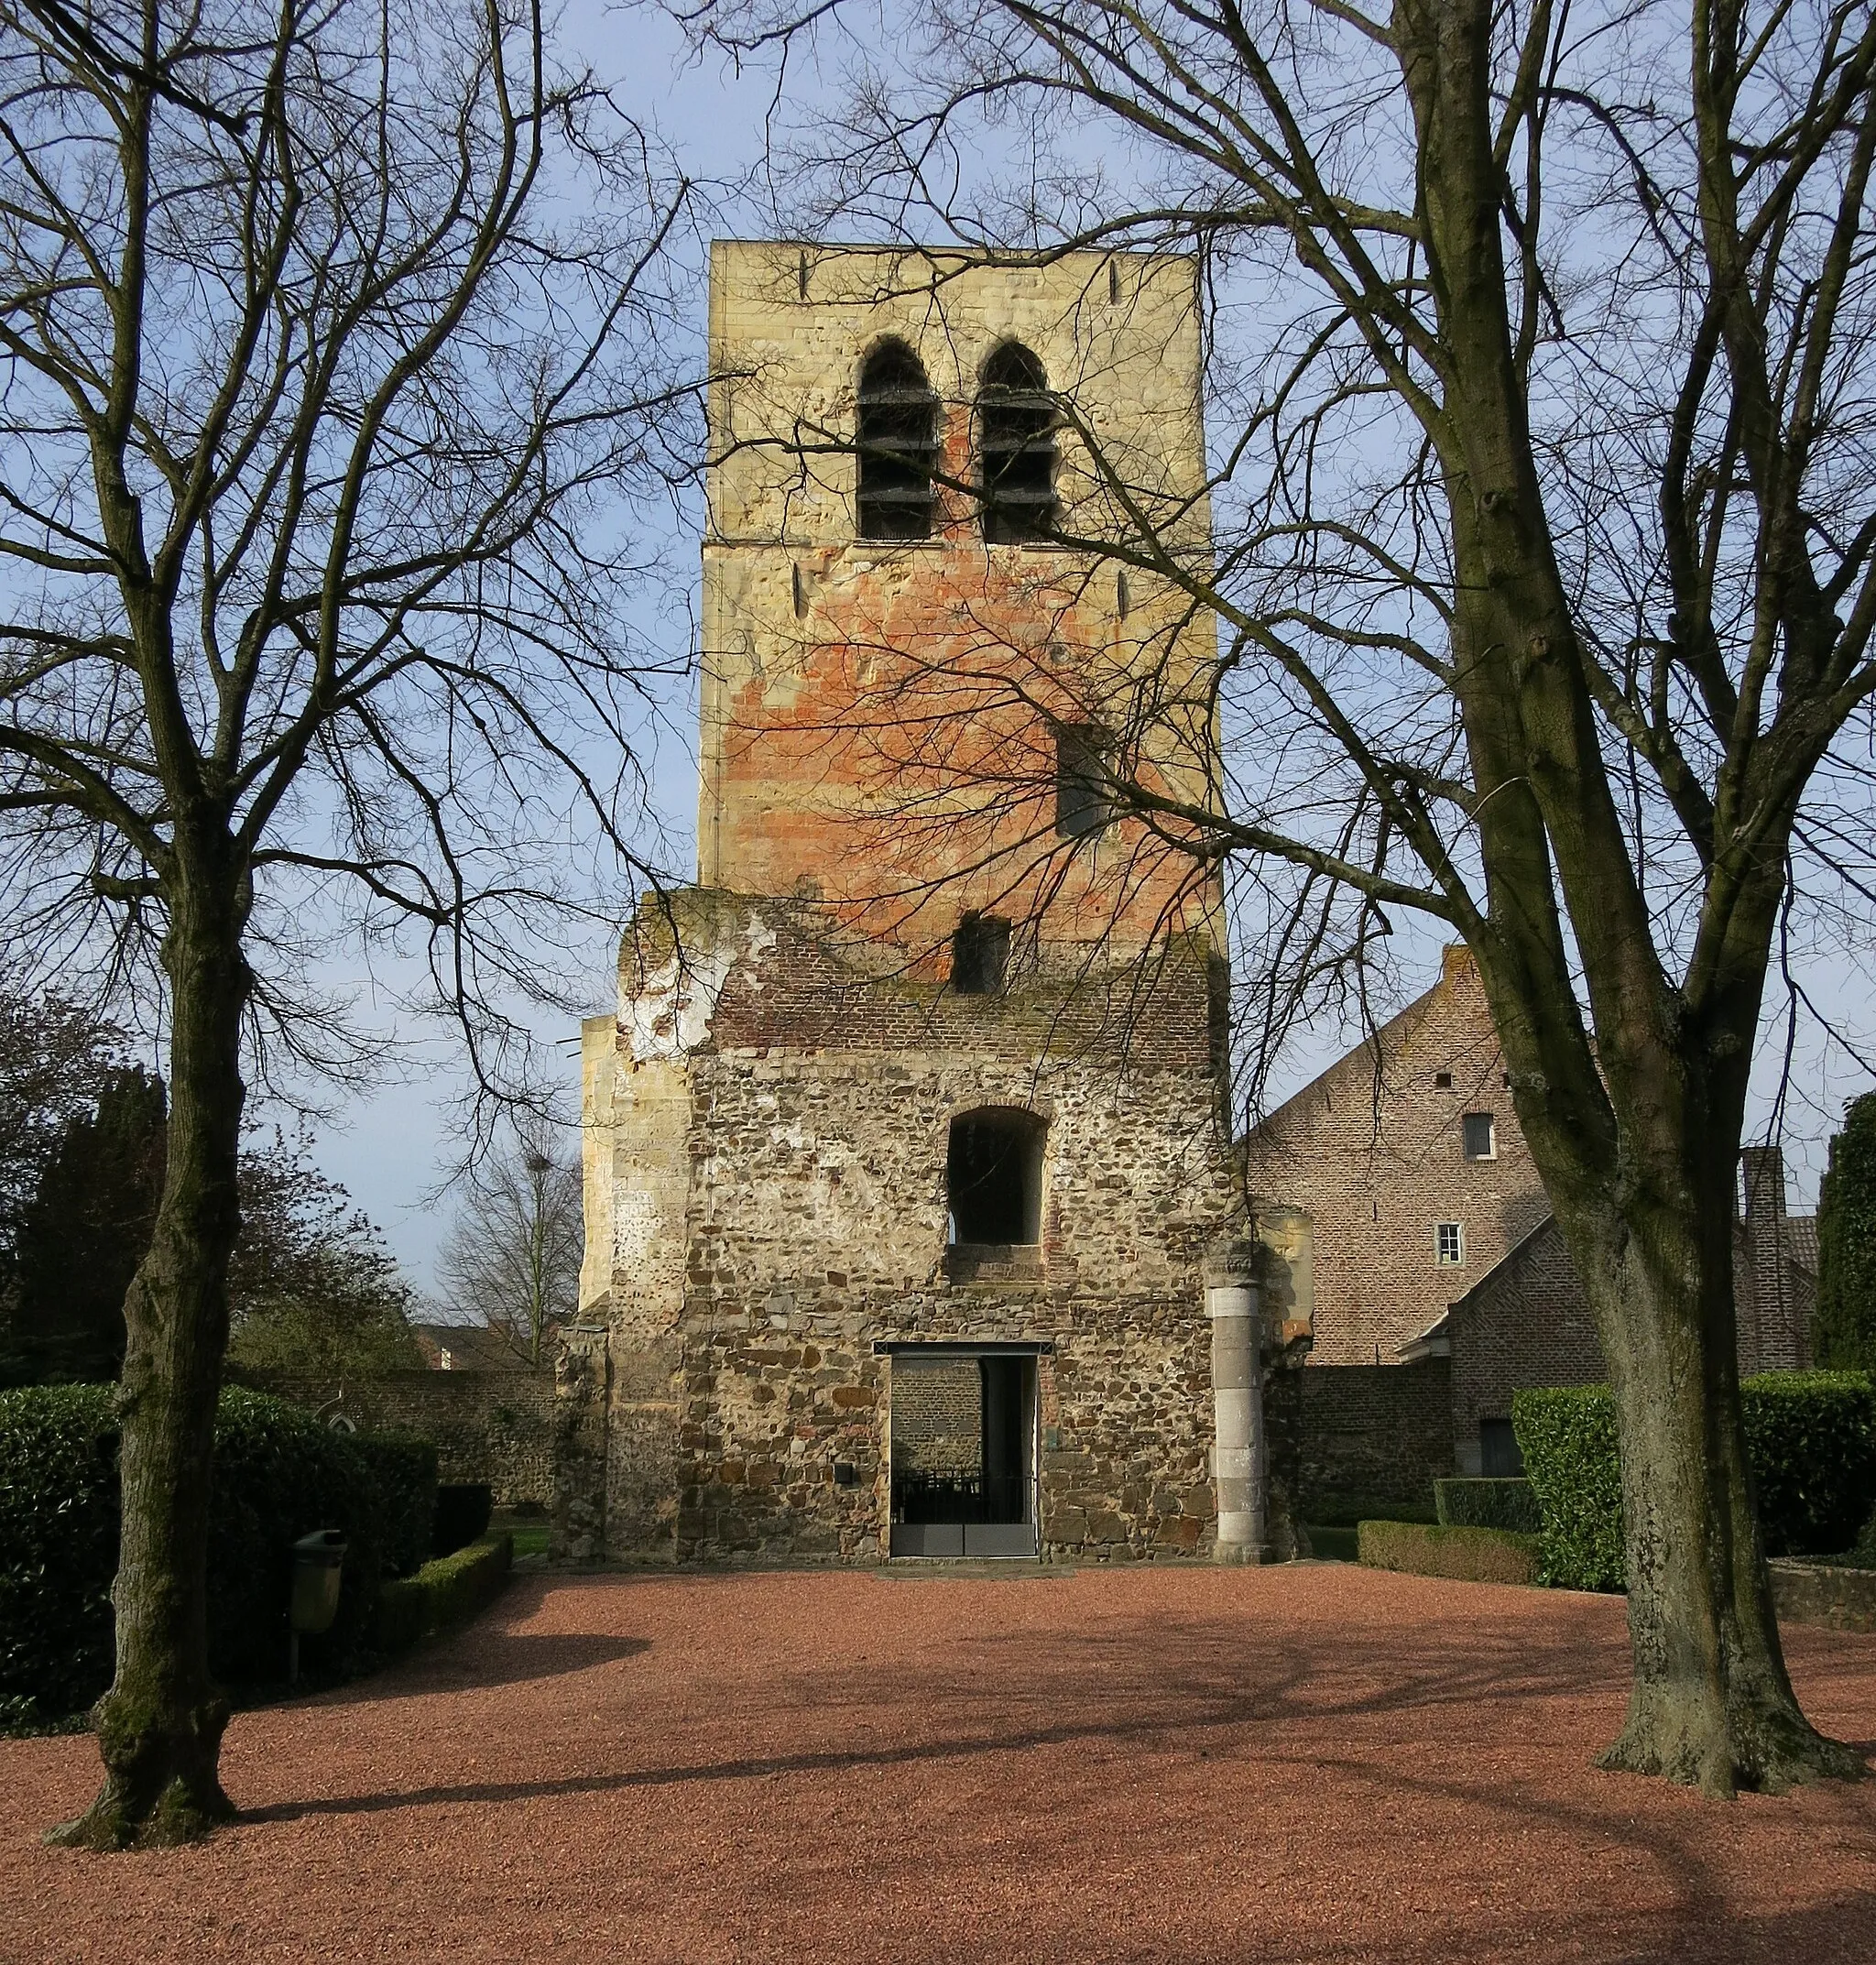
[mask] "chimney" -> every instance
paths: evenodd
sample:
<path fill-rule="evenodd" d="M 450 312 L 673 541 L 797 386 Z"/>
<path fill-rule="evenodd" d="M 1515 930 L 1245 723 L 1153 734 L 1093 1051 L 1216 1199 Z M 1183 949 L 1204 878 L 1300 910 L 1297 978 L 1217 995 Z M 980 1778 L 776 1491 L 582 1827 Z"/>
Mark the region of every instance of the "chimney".
<path fill-rule="evenodd" d="M 1775 1233 L 1786 1212 L 1785 1176 L 1781 1148 L 1776 1142 L 1742 1148 L 1740 1156 L 1743 1193 L 1742 1220 L 1756 1227 L 1761 1221 L 1769 1224 Z"/>
<path fill-rule="evenodd" d="M 1449 985 L 1463 977 L 1470 977 L 1474 969 L 1474 961 L 1469 948 L 1464 943 L 1445 944 L 1443 950 L 1442 981 Z"/>

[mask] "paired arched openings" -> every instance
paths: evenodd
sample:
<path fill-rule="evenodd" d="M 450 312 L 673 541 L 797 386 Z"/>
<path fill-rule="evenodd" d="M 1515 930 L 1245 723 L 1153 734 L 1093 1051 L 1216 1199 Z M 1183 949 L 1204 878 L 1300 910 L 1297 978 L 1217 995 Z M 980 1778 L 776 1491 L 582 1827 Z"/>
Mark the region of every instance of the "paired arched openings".
<path fill-rule="evenodd" d="M 859 379 L 857 520 L 862 539 L 907 540 L 930 538 L 935 517 L 934 485 L 941 443 L 938 400 L 918 356 L 904 342 L 889 338 L 868 355 Z M 976 413 L 976 469 L 984 538 L 990 543 L 1018 543 L 1049 537 L 1057 520 L 1055 408 L 1042 362 L 1024 345 L 1009 341 L 995 350 L 982 370 Z"/>

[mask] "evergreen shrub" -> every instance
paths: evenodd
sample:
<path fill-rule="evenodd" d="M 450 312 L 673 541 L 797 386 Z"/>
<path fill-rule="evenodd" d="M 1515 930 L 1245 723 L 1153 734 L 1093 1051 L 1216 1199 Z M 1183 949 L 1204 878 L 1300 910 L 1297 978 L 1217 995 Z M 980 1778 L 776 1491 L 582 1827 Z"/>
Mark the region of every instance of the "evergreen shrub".
<path fill-rule="evenodd" d="M 114 1659 L 113 1613 L 109 1592 L 116 1564 L 119 1500 L 116 1461 L 117 1424 L 109 1386 L 69 1384 L 25 1388 L 0 1393 L 0 1704 L 10 1722 L 49 1724 L 87 1707 L 109 1683 Z"/>
<path fill-rule="evenodd" d="M 218 1410 L 209 1540 L 208 1606 L 210 1670 L 223 1682 L 274 1682 L 285 1676 L 293 1540 L 316 1528 L 339 1528 L 348 1538 L 338 1618 L 331 1632 L 304 1640 L 303 1665 L 312 1675 L 332 1680 L 357 1668 L 366 1656 L 387 1545 L 387 1517 L 370 1450 L 322 1425 L 314 1414 L 264 1394 L 229 1387 Z M 112 1386 L 61 1384 L 0 1392 L 0 1710 L 12 1723 L 51 1724 L 91 1704 L 109 1684 L 115 1659 L 110 1591 L 117 1563 L 119 1430 Z"/>
<path fill-rule="evenodd" d="M 1452 1478 L 1434 1480 L 1437 1519 L 1442 1525 L 1497 1528 L 1535 1535 L 1541 1529 L 1541 1515 L 1529 1480 L 1522 1478 Z"/>
<path fill-rule="evenodd" d="M 1512 1426 L 1541 1513 L 1539 1580 L 1548 1585 L 1587 1590 L 1620 1590 L 1626 1583 L 1620 1463 L 1614 1396 L 1607 1386 L 1516 1391 L 1512 1402 Z"/>
<path fill-rule="evenodd" d="M 432 1443 L 409 1432 L 389 1431 L 354 1436 L 352 1444 L 365 1457 L 373 1472 L 383 1511 L 386 1566 L 393 1576 L 408 1577 L 422 1567 L 431 1554 L 438 1490 L 438 1451 Z"/>
<path fill-rule="evenodd" d="M 492 1513 L 492 1488 L 483 1483 L 448 1483 L 438 1488 L 431 1554 L 444 1556 L 478 1540 L 487 1533 Z"/>
<path fill-rule="evenodd" d="M 1876 1499 L 1876 1392 L 1867 1375 L 1843 1372 L 1777 1372 L 1751 1376 L 1740 1383 L 1745 1443 L 1768 1556 L 1833 1555 L 1849 1547 Z M 1606 1386 L 1519 1392 L 1513 1397 L 1513 1425 L 1542 1516 L 1543 1580 L 1562 1587 L 1609 1590 L 1626 1586 L 1620 1467 L 1614 1395 Z"/>
<path fill-rule="evenodd" d="M 1363 1521 L 1358 1527 L 1358 1560 L 1364 1567 L 1460 1580 L 1529 1585 L 1538 1580 L 1538 1544 L 1535 1536 L 1497 1528 L 1446 1526 L 1392 1521 Z"/>
<path fill-rule="evenodd" d="M 1844 1130 L 1831 1139 L 1817 1214 L 1818 1285 L 1813 1328 L 1815 1356 L 1820 1366 L 1876 1371 L 1876 1092 L 1851 1099 L 1845 1108 Z"/>

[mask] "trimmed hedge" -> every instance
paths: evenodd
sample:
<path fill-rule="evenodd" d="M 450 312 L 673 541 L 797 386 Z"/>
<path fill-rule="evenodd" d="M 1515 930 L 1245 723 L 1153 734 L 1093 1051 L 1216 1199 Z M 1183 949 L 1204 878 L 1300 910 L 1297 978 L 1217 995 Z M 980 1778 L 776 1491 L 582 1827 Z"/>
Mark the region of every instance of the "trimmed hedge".
<path fill-rule="evenodd" d="M 1850 1548 L 1876 1501 L 1876 1386 L 1860 1372 L 1763 1373 L 1742 1381 L 1741 1392 L 1747 1449 L 1768 1556 L 1831 1555 Z"/>
<path fill-rule="evenodd" d="M 1434 1523 L 1438 1518 L 1432 1503 L 1336 1490 L 1310 1494 L 1298 1504 L 1298 1518 L 1307 1525 L 1354 1529 L 1364 1519 L 1387 1519 Z"/>
<path fill-rule="evenodd" d="M 1364 1567 L 1460 1580 L 1529 1585 L 1538 1580 L 1538 1537 L 1497 1528 L 1434 1525 L 1391 1521 L 1363 1521 L 1358 1527 L 1358 1560 Z"/>
<path fill-rule="evenodd" d="M 1768 1556 L 1833 1554 L 1850 1546 L 1876 1496 L 1876 1390 L 1862 1373 L 1761 1373 L 1740 1383 L 1745 1442 Z M 1519 1392 L 1513 1397 L 1513 1427 L 1542 1514 L 1543 1580 L 1561 1587 L 1620 1591 L 1626 1580 L 1617 1422 L 1613 1394 L 1607 1386 Z"/>
<path fill-rule="evenodd" d="M 373 1637 L 377 1649 L 389 1654 L 406 1650 L 427 1635 L 467 1620 L 494 1599 L 507 1584 L 513 1561 L 512 1535 L 506 1533 L 485 1536 L 449 1555 L 433 1559 L 409 1577 L 387 1582 L 380 1592 Z"/>
<path fill-rule="evenodd" d="M 407 1431 L 354 1435 L 352 1445 L 363 1455 L 373 1474 L 383 1510 L 386 1565 L 393 1575 L 406 1577 L 420 1569 L 431 1555 L 438 1491 L 438 1450 L 432 1443 Z"/>
<path fill-rule="evenodd" d="M 1576 1388 L 1517 1391 L 1512 1399 L 1512 1426 L 1542 1516 L 1540 1579 L 1547 1585 L 1589 1590 L 1620 1590 L 1626 1579 L 1614 1394 L 1606 1385 Z"/>
<path fill-rule="evenodd" d="M 316 1528 L 339 1528 L 348 1537 L 338 1616 L 331 1632 L 304 1641 L 303 1665 L 319 1679 L 341 1678 L 365 1662 L 385 1563 L 387 1516 L 369 1450 L 322 1425 L 314 1414 L 273 1397 L 231 1386 L 222 1395 L 217 1419 L 208 1555 L 208 1637 L 210 1671 L 222 1682 L 274 1682 L 285 1676 L 293 1540 Z M 55 1722 L 90 1705 L 111 1681 L 115 1633 L 109 1593 L 118 1557 L 118 1428 L 113 1387 L 62 1384 L 0 1392 L 0 1713 L 16 1725 Z"/>
<path fill-rule="evenodd" d="M 1540 1533 L 1542 1522 L 1536 1498 L 1528 1479 L 1522 1478 L 1451 1478 L 1434 1480 L 1436 1514 L 1441 1525 L 1505 1529 L 1530 1535 Z"/>
<path fill-rule="evenodd" d="M 487 1534 L 493 1507 L 492 1487 L 480 1483 L 450 1483 L 437 1489 L 431 1556 L 443 1556 L 475 1542 Z"/>
<path fill-rule="evenodd" d="M 116 1565 L 119 1506 L 115 1417 L 109 1386 L 31 1387 L 0 1393 L 0 1704 L 6 1720 L 21 1725 L 55 1721 L 87 1707 L 109 1683 L 114 1661 L 114 1627 L 109 1591 Z"/>

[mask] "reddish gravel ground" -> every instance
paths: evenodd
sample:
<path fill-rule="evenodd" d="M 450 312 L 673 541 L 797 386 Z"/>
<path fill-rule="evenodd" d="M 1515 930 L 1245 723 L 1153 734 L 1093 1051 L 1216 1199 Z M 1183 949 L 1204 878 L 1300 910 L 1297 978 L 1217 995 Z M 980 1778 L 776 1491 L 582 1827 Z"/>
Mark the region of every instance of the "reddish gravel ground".
<path fill-rule="evenodd" d="M 1625 1658 L 1620 1604 L 1611 1600 L 1302 1565 L 1260 1572 L 1155 1567 L 988 1577 L 791 1573 L 524 1579 L 469 1633 L 344 1692 L 234 1719 L 224 1773 L 247 1817 L 202 1849 L 106 1859 L 44 1850 L 37 1831 L 86 1800 L 95 1764 L 82 1738 L 0 1743 L 0 1960 L 14 1961 L 502 1960 L 867 1961 L 1645 1960 L 1812 1961 L 1876 1960 L 1876 1782 L 1721 1805 L 1588 1764 L 1620 1721 Z M 1801 1697 L 1823 1726 L 1876 1751 L 1876 1639 L 1797 1628 L 1787 1638 Z"/>

